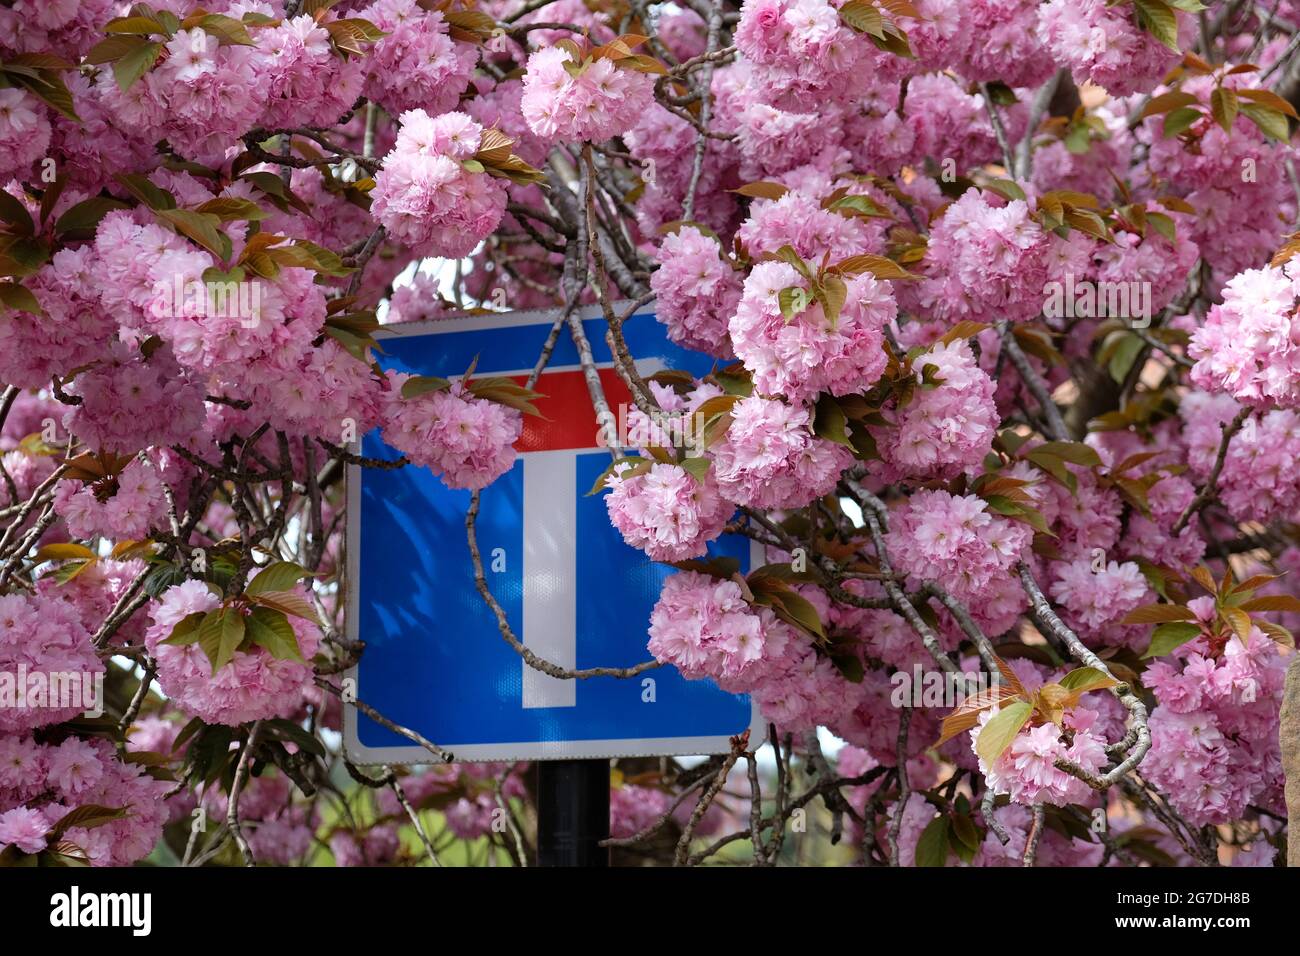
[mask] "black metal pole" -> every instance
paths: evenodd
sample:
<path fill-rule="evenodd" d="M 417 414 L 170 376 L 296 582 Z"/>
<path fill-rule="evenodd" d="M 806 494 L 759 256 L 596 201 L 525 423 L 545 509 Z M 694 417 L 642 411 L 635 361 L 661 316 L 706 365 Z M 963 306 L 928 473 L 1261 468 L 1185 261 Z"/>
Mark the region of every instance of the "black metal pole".
<path fill-rule="evenodd" d="M 609 867 L 609 849 L 598 844 L 609 836 L 609 760 L 558 760 L 538 762 L 538 862 L 542 866 L 587 867 Z"/>

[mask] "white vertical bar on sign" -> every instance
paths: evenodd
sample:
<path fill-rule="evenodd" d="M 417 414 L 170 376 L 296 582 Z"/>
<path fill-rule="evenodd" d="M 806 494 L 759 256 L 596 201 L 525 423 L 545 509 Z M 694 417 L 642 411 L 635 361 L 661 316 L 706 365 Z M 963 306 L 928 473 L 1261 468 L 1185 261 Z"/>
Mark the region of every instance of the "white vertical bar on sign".
<path fill-rule="evenodd" d="M 529 454 L 524 459 L 523 528 L 523 643 L 537 655 L 568 670 L 576 667 L 576 520 L 577 516 L 576 455 L 569 452 Z M 561 680 L 537 671 L 521 659 L 523 708 L 576 707 L 576 680 Z"/>

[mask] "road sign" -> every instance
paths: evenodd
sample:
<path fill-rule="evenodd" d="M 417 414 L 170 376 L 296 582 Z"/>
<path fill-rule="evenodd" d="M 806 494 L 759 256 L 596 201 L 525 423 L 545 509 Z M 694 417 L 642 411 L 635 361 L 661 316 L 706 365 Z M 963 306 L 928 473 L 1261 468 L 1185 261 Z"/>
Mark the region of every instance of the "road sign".
<path fill-rule="evenodd" d="M 748 697 L 723 692 L 710 681 L 688 681 L 668 665 L 629 679 L 559 680 L 531 669 L 504 639 L 474 583 L 465 527 L 470 492 L 451 490 L 425 468 L 369 469 L 349 467 L 347 636 L 367 645 L 358 666 L 350 672 L 357 698 L 397 724 L 417 731 L 463 760 L 553 759 L 727 752 L 729 738 L 758 722 Z M 628 667 L 647 660 L 647 626 L 663 580 L 674 571 L 628 546 L 608 520 L 602 496 L 585 496 L 608 463 L 575 347 L 565 330 L 536 389 L 547 396 L 536 403 L 544 418 L 526 416 L 514 467 L 482 492 L 476 531 L 488 583 L 520 640 L 536 654 L 565 668 Z M 527 378 L 555 321 L 555 312 L 523 312 L 403 324 L 379 332 L 385 368 L 456 378 L 478 357 L 475 374 Z M 704 375 L 715 360 L 672 344 L 650 310 L 629 318 L 624 332 L 642 375 L 667 366 Z M 429 752 L 348 707 L 345 711 L 345 744 L 352 759 L 364 762 L 429 762 Z M 605 322 L 594 309 L 580 312 L 610 406 L 631 403 L 605 342 Z M 737 535 L 715 541 L 709 552 L 749 561 L 751 542 Z M 398 456 L 374 431 L 362 439 L 362 455 L 390 460 Z"/>

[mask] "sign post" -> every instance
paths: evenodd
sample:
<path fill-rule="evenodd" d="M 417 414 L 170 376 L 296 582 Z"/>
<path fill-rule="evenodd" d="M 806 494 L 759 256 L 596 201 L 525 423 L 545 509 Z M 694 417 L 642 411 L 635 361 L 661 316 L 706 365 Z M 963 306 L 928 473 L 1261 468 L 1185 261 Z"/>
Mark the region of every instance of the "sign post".
<path fill-rule="evenodd" d="M 540 770 L 539 811 L 547 825 L 538 842 L 555 861 L 590 861 L 605 854 L 589 849 L 595 814 L 608 815 L 608 761 L 611 757 L 723 753 L 729 751 L 729 738 L 756 724 L 749 698 L 724 692 L 709 681 L 686 681 L 672 666 L 653 669 L 633 678 L 557 679 L 530 668 L 505 640 L 474 582 L 465 524 L 470 492 L 449 489 L 425 468 L 371 469 L 350 466 L 348 475 L 347 634 L 366 646 L 352 677 L 356 697 L 396 724 L 417 731 L 462 761 L 562 761 Z M 586 495 L 609 463 L 573 342 L 562 335 L 536 388 L 541 417 L 526 416 L 514 468 L 481 492 L 476 532 L 488 585 L 523 645 L 564 669 L 633 666 L 645 660 L 649 616 L 670 568 L 629 547 L 609 522 L 602 495 Z M 476 374 L 527 379 L 557 317 L 554 312 L 496 314 L 389 326 L 378 333 L 385 368 L 456 379 L 477 359 Z M 672 344 L 650 310 L 629 318 L 624 333 L 643 375 L 666 367 L 707 374 L 715 360 Z M 428 752 L 350 708 L 345 708 L 344 747 L 357 763 L 419 763 L 433 760 Z M 615 370 L 598 310 L 581 312 L 609 404 L 616 415 L 632 402 Z M 749 562 L 750 541 L 730 535 L 714 543 L 709 552 Z M 399 457 L 375 431 L 361 439 L 361 454 L 390 461 Z"/>
<path fill-rule="evenodd" d="M 540 866 L 585 867 L 608 867 L 610 850 L 599 843 L 609 837 L 609 764 L 607 760 L 559 760 L 539 762 L 538 768 L 537 810 L 538 814 L 538 862 Z"/>

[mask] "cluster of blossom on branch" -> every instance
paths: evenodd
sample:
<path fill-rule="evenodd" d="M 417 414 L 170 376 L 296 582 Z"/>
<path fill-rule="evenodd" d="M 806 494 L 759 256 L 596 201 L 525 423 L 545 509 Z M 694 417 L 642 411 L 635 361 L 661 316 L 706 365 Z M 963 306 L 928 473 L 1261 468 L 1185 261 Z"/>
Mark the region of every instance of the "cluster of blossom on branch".
<path fill-rule="evenodd" d="M 398 727 L 436 766 L 358 768 L 336 741 L 343 708 L 362 708 L 344 676 L 366 649 L 345 636 L 347 468 L 427 469 L 448 487 L 471 492 L 470 545 L 479 494 L 513 469 L 555 337 L 528 378 L 394 368 L 375 337 L 383 325 L 546 307 L 576 347 L 593 408 L 614 413 L 578 308 L 597 316 L 634 426 L 595 488 L 626 546 L 673 568 L 644 626 L 648 659 L 755 700 L 769 732 L 701 765 L 620 763 L 611 792 L 614 844 L 631 859 L 694 864 L 748 845 L 761 865 L 803 859 L 804 813 L 820 813 L 845 860 L 892 865 L 1270 865 L 1285 845 L 1284 759 L 1279 714 L 1300 606 L 1300 382 L 1299 3 L 1174 0 L 549 0 L 18 0 L 0 9 L 0 862 L 411 865 L 458 850 L 467 862 L 528 862 L 535 846 L 526 766 L 446 764 L 439 743 Z M 623 329 L 650 311 L 673 343 L 714 360 L 705 376 L 641 363 Z M 718 556 L 725 535 L 749 538 L 763 558 L 747 567 Z M 361 457 L 359 439 L 373 432 L 395 452 L 390 461 Z M 520 650 L 520 622 L 500 613 L 502 637 Z M 775 787 L 756 752 L 775 755 Z"/>

